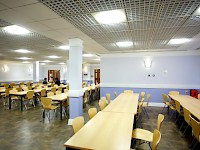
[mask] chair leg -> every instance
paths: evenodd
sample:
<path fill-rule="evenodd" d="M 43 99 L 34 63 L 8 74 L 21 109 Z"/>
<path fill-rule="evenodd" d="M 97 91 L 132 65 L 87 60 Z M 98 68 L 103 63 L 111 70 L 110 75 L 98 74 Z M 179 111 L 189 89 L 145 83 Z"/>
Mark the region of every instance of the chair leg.
<path fill-rule="evenodd" d="M 198 142 L 198 140 L 193 147 L 192 150 L 194 150 Z"/>
<path fill-rule="evenodd" d="M 180 113 L 175 122 L 175 124 L 176 124 L 180 116 Z"/>
<path fill-rule="evenodd" d="M 189 148 L 193 148 L 193 145 L 195 141 L 195 137 L 194 136 L 191 144 L 189 147 Z"/>
<path fill-rule="evenodd" d="M 149 116 L 147 111 L 145 107 L 144 108 L 144 109 L 148 119 L 149 119 Z"/>
<path fill-rule="evenodd" d="M 184 122 L 183 122 L 180 127 L 180 131 L 181 130 L 184 124 Z"/>
<path fill-rule="evenodd" d="M 186 129 L 185 129 L 183 134 L 185 134 L 187 129 L 188 129 L 189 125 L 187 125 Z"/>
<path fill-rule="evenodd" d="M 161 112 L 162 115 L 164 109 L 166 105 L 167 104 L 165 104 Z"/>
<path fill-rule="evenodd" d="M 148 142 L 150 149 L 152 150 L 151 144 L 152 143 Z"/>

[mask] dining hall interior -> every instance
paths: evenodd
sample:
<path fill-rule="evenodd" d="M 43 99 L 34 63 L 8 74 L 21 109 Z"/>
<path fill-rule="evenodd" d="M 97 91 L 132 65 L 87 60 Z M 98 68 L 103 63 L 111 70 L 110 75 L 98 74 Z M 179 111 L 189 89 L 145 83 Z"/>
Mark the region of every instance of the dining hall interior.
<path fill-rule="evenodd" d="M 0 0 L 0 130 L 0 149 L 14 150 L 18 149 L 31 150 L 91 149 L 108 150 L 190 150 L 200 150 L 200 66 L 200 18 L 200 0 L 194 0 Z"/>

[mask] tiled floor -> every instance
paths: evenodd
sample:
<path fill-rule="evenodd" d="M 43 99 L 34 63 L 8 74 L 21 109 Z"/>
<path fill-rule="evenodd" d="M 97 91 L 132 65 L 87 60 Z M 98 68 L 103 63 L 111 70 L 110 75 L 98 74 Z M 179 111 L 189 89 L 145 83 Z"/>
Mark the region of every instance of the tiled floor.
<path fill-rule="evenodd" d="M 63 150 L 64 148 L 63 144 L 73 135 L 72 127 L 67 125 L 67 118 L 61 121 L 59 117 L 49 123 L 47 120 L 45 122 L 41 121 L 41 111 L 39 106 L 34 109 L 31 107 L 26 111 L 21 112 L 19 108 L 20 107 L 16 107 L 11 110 L 4 109 L 0 101 L 0 150 L 59 150 Z M 192 140 L 191 132 L 191 128 L 188 129 L 186 134 L 184 136 L 182 131 L 177 128 L 181 125 L 179 121 L 178 125 L 174 123 L 176 118 L 170 119 L 166 113 L 165 118 L 161 128 L 162 136 L 161 141 L 157 149 L 164 150 L 188 150 L 190 144 Z M 160 112 L 162 108 L 149 107 L 148 110 L 151 119 L 147 119 L 147 117 L 142 114 L 142 124 L 143 128 L 152 131 L 156 126 L 157 116 Z M 147 144 L 142 144 L 135 149 L 141 149 L 148 150 L 149 148 Z M 88 121 L 87 111 L 90 106 L 88 105 L 84 110 L 84 117 L 86 121 Z M 98 103 L 93 101 L 92 106 L 98 107 Z M 199 143 L 196 148 L 196 149 L 200 150 Z"/>

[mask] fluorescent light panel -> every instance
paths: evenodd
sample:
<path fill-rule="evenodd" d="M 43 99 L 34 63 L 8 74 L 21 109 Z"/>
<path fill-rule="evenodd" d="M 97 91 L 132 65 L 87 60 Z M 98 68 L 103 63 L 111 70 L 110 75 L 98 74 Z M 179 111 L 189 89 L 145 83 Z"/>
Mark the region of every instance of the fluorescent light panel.
<path fill-rule="evenodd" d="M 17 59 L 28 60 L 33 58 L 25 57 L 20 57 Z"/>
<path fill-rule="evenodd" d="M 120 47 L 128 47 L 133 46 L 133 42 L 129 41 L 125 41 L 121 42 L 117 42 L 116 45 Z"/>
<path fill-rule="evenodd" d="M 58 48 L 64 50 L 69 50 L 69 46 L 67 45 L 61 45 L 63 46 L 59 46 Z"/>
<path fill-rule="evenodd" d="M 50 58 L 61 58 L 58 56 L 53 55 L 51 56 L 47 56 Z"/>
<path fill-rule="evenodd" d="M 185 38 L 182 38 L 178 39 L 171 39 L 169 42 L 169 44 L 182 44 L 190 41 L 190 39 Z"/>
<path fill-rule="evenodd" d="M 44 62 L 53 62 L 49 60 L 43 60 L 45 61 L 41 61 Z"/>
<path fill-rule="evenodd" d="M 123 9 L 119 9 L 115 10 L 105 11 L 94 13 L 92 13 L 92 15 L 96 20 L 98 22 L 101 24 L 114 24 L 124 22 L 126 21 L 126 17 L 125 13 Z"/>
<path fill-rule="evenodd" d="M 58 64 L 65 65 L 63 64 L 66 64 L 62 62 Z"/>
<path fill-rule="evenodd" d="M 17 49 L 19 50 L 15 50 L 15 52 L 22 53 L 30 53 L 31 51 L 24 49 Z"/>
<path fill-rule="evenodd" d="M 25 63 L 26 64 L 31 62 L 28 61 L 24 61 L 21 63 Z"/>
<path fill-rule="evenodd" d="M 83 54 L 83 57 L 92 57 L 94 55 L 90 54 Z"/>
<path fill-rule="evenodd" d="M 22 35 L 30 33 L 30 31 L 25 28 L 15 25 L 11 25 L 11 26 L 4 27 L 3 29 L 7 32 L 11 34 Z"/>

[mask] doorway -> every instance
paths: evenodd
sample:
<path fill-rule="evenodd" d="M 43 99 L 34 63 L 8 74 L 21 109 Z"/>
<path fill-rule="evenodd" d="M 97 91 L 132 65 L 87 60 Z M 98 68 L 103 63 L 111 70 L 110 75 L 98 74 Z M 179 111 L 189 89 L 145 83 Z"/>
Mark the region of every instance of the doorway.
<path fill-rule="evenodd" d="M 51 76 L 52 77 L 53 77 L 54 82 L 56 77 L 57 78 L 60 80 L 60 70 L 48 70 L 48 82 Z"/>
<path fill-rule="evenodd" d="M 100 69 L 95 69 L 94 72 L 94 82 L 95 84 L 99 84 L 100 82 Z"/>

